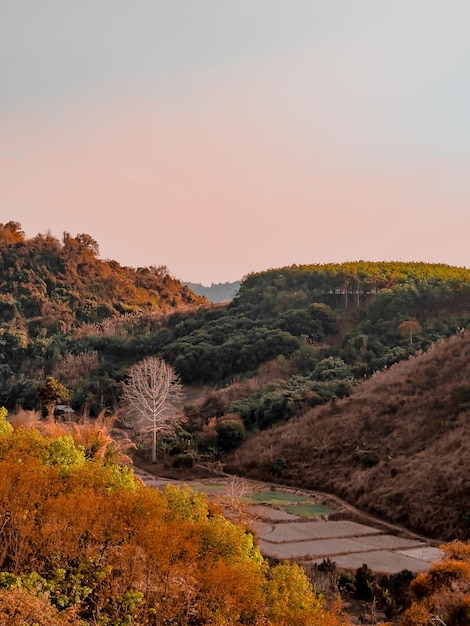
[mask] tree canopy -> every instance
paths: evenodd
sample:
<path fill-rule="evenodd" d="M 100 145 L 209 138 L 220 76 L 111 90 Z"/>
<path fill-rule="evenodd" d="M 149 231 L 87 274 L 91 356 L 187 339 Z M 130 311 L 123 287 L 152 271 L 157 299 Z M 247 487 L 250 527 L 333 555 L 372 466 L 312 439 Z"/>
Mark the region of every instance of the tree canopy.
<path fill-rule="evenodd" d="M 0 433 L 0 515 L 2 535 L 0 550 L 0 622 L 7 624 L 73 625 L 98 624 L 104 626 L 131 624 L 162 626 L 176 623 L 182 626 L 243 626 L 339 626 L 350 622 L 337 610 L 329 610 L 323 598 L 316 594 L 301 568 L 286 564 L 272 567 L 262 558 L 252 533 L 230 522 L 198 492 L 170 485 L 163 490 L 146 487 L 134 479 L 131 472 L 99 457 L 85 459 L 83 447 L 70 436 L 41 435 L 37 429 L 17 427 L 13 431 Z"/>

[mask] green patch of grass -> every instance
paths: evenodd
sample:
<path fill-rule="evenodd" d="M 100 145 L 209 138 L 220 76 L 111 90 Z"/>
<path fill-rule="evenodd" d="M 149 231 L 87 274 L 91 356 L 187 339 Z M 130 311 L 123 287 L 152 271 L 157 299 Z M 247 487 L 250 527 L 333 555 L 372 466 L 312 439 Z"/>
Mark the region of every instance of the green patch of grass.
<path fill-rule="evenodd" d="M 320 504 L 302 503 L 304 504 L 298 504 L 288 505 L 284 507 L 286 512 L 299 516 L 308 517 L 313 517 L 319 515 L 332 515 L 335 511 L 326 505 Z"/>

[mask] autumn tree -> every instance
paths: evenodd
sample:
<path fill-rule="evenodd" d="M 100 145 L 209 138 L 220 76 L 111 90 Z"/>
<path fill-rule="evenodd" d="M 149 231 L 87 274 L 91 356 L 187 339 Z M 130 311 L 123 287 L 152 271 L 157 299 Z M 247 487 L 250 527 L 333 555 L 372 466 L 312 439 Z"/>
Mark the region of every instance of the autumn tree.
<path fill-rule="evenodd" d="M 55 408 L 58 403 L 68 401 L 70 395 L 68 389 L 51 376 L 47 376 L 44 384 L 38 387 L 38 394 L 49 415 L 53 415 Z"/>
<path fill-rule="evenodd" d="M 414 320 L 406 320 L 401 323 L 398 328 L 399 332 L 404 336 L 408 338 L 411 346 L 413 342 L 413 335 L 422 331 L 421 326 L 418 321 Z"/>
<path fill-rule="evenodd" d="M 0 435 L 6 434 L 10 434 L 13 430 L 13 429 L 11 425 L 7 420 L 8 411 L 3 407 L 4 406 L 0 407 Z"/>
<path fill-rule="evenodd" d="M 159 435 L 173 434 L 176 428 L 185 418 L 179 411 L 183 393 L 183 388 L 179 377 L 173 368 L 163 360 L 157 357 L 148 357 L 133 365 L 129 370 L 127 379 L 123 383 L 123 403 L 132 418 L 138 431 L 152 433 L 152 462 L 156 461 L 157 440 Z"/>
<path fill-rule="evenodd" d="M 25 241 L 25 235 L 20 223 L 15 221 L 10 221 L 4 224 L 0 223 L 0 242 L 3 242 L 7 244 L 12 244 Z"/>
<path fill-rule="evenodd" d="M 0 436 L 0 624 L 49 626 L 124 625 L 160 626 L 164 624 L 230 626 L 342 626 L 350 623 L 336 604 L 329 610 L 323 597 L 316 593 L 300 566 L 285 563 L 273 568 L 263 559 L 252 533 L 226 519 L 217 506 L 209 502 L 204 494 L 185 487 L 169 485 L 163 490 L 150 488 L 135 480 L 131 471 L 98 458 L 86 459 L 82 445 L 73 446 L 72 437 L 43 435 L 35 428 L 18 427 Z M 243 493 L 234 482 L 233 492 Z"/>
<path fill-rule="evenodd" d="M 410 586 L 414 599 L 410 608 L 404 613 L 400 622 L 400 626 L 418 626 L 436 624 L 444 624 L 448 626 L 468 626 L 470 622 L 470 543 L 457 541 L 440 547 L 444 553 L 442 560 L 434 563 L 428 571 L 420 574 L 414 579 Z"/>

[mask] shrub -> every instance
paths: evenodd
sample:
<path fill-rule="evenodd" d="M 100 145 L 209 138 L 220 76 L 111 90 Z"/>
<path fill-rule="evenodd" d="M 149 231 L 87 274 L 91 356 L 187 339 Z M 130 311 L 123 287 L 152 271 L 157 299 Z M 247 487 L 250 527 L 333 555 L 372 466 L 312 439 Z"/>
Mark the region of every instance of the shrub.
<path fill-rule="evenodd" d="M 223 453 L 227 453 L 235 449 L 243 442 L 246 437 L 246 432 L 243 423 L 238 416 L 232 415 L 220 419 L 217 423 L 215 428 L 217 435 L 216 445 Z"/>
<path fill-rule="evenodd" d="M 8 413 L 5 407 L 0 407 L 0 435 L 8 435 L 12 433 L 13 432 L 13 428 L 9 422 L 7 421 L 7 417 Z"/>

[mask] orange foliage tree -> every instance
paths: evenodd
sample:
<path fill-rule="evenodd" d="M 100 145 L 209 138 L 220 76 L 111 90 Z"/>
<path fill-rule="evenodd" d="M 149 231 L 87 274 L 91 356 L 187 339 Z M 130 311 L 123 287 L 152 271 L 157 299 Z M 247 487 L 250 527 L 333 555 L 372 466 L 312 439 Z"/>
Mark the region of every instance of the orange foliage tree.
<path fill-rule="evenodd" d="M 100 456 L 86 458 L 83 446 L 70 447 L 71 437 L 57 432 L 57 437 L 41 434 L 34 428 L 18 428 L 0 434 L 0 623 L 32 623 L 53 625 L 75 624 L 180 626 L 222 626 L 250 624 L 254 626 L 337 626 L 349 623 L 339 610 L 330 611 L 321 597 L 316 595 L 301 568 L 285 564 L 270 568 L 260 553 L 252 533 L 228 520 L 200 494 L 190 489 L 170 486 L 161 491 L 146 487 L 132 477 L 129 469 L 121 467 Z"/>
<path fill-rule="evenodd" d="M 410 588 L 415 599 L 410 608 L 404 613 L 400 622 L 400 626 L 425 626 L 433 624 L 445 624 L 445 626 L 470 626 L 470 543 L 457 541 L 440 547 L 444 552 L 443 560 L 434 563 L 427 572 L 419 574 L 411 584 Z"/>

